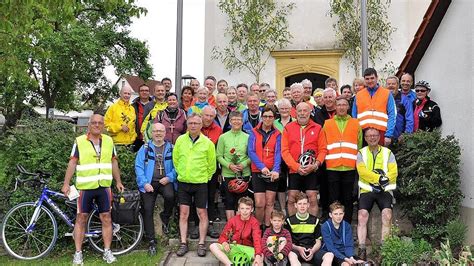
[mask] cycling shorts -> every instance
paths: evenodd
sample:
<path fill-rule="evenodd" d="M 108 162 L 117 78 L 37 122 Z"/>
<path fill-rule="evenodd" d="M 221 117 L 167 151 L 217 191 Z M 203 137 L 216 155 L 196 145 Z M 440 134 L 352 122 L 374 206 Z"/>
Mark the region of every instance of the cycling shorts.
<path fill-rule="evenodd" d="M 94 204 L 96 204 L 98 209 L 99 213 L 103 213 L 110 212 L 111 208 L 111 203 L 113 198 L 112 191 L 110 187 L 98 187 L 100 188 L 89 190 L 81 190 L 78 197 L 77 202 L 77 213 L 90 213 L 94 208 Z"/>

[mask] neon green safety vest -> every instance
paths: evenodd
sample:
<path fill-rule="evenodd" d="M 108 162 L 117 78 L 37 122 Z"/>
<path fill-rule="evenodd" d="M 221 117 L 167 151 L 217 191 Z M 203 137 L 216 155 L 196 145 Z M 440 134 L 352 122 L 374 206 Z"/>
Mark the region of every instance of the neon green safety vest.
<path fill-rule="evenodd" d="M 76 138 L 76 142 L 79 153 L 79 161 L 76 167 L 76 179 L 75 183 L 78 190 L 88 190 L 95 189 L 99 187 L 110 187 L 112 183 L 112 158 L 114 146 L 112 138 L 106 135 L 102 134 L 100 158 L 97 158 L 97 154 L 91 142 L 87 139 L 87 135 L 82 135 Z"/>
<path fill-rule="evenodd" d="M 366 146 L 360 150 L 363 160 L 365 165 L 368 170 L 381 169 L 387 174 L 388 172 L 388 162 L 391 152 L 388 148 L 381 146 L 381 150 L 374 160 L 373 155 L 368 146 Z M 373 191 L 373 187 L 361 180 L 359 180 L 358 184 L 360 188 L 369 191 Z M 384 191 L 390 191 L 396 189 L 396 183 L 392 183 L 390 180 L 390 183 L 385 187 Z"/>

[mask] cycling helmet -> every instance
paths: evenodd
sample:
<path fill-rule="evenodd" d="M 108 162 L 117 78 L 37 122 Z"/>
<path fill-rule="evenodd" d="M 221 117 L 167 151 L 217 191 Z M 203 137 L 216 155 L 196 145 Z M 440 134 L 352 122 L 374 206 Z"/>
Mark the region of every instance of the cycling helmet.
<path fill-rule="evenodd" d="M 426 88 L 427 90 L 431 90 L 430 84 L 427 81 L 422 80 L 418 81 L 415 85 L 416 88 L 418 86 Z"/>
<path fill-rule="evenodd" d="M 248 187 L 248 182 L 245 182 L 244 180 L 237 178 L 228 182 L 228 191 L 232 193 L 239 194 L 240 194 L 246 191 Z"/>
<path fill-rule="evenodd" d="M 302 154 L 301 154 L 298 160 L 299 164 L 304 167 L 315 163 L 316 162 L 315 153 L 312 149 L 306 151 Z"/>
<path fill-rule="evenodd" d="M 243 252 L 237 252 L 233 253 L 230 259 L 233 265 L 240 266 L 246 266 L 251 264 L 251 261 L 248 255 Z"/>
<path fill-rule="evenodd" d="M 266 175 L 262 173 L 259 173 L 258 176 L 258 178 L 260 178 L 264 181 L 268 183 L 271 183 L 271 176 L 270 174 Z"/>

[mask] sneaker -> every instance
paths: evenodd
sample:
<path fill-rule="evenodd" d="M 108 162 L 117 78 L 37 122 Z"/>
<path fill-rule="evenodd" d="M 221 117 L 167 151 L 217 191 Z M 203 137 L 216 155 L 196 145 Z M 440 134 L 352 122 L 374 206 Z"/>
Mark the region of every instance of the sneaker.
<path fill-rule="evenodd" d="M 113 255 L 111 250 L 110 249 L 106 249 L 103 254 L 103 260 L 108 264 L 109 264 L 113 263 L 117 261 L 116 257 Z"/>
<path fill-rule="evenodd" d="M 208 229 L 207 235 L 212 238 L 215 239 L 219 238 L 220 234 L 217 232 L 216 232 L 212 223 L 210 223 Z"/>
<path fill-rule="evenodd" d="M 162 231 L 163 235 L 168 235 L 169 233 L 169 229 L 168 225 L 164 224 L 162 224 Z"/>
<path fill-rule="evenodd" d="M 83 257 L 82 252 L 75 252 L 74 254 L 73 261 L 73 265 L 83 265 Z"/>
<path fill-rule="evenodd" d="M 197 250 L 197 255 L 200 257 L 204 257 L 206 256 L 206 252 L 207 250 L 205 244 L 199 244 Z"/>
<path fill-rule="evenodd" d="M 195 226 L 193 230 L 190 233 L 190 239 L 198 239 L 199 237 L 199 227 L 197 226 Z"/>
<path fill-rule="evenodd" d="M 176 253 L 177 256 L 180 257 L 184 256 L 188 251 L 188 248 L 187 243 L 181 243 Z"/>
<path fill-rule="evenodd" d="M 360 247 L 358 256 L 361 260 L 366 261 L 367 259 L 367 252 L 365 248 L 361 248 Z"/>
<path fill-rule="evenodd" d="M 156 254 L 156 242 L 155 240 L 151 240 L 149 243 L 148 254 L 150 256 L 155 256 Z"/>

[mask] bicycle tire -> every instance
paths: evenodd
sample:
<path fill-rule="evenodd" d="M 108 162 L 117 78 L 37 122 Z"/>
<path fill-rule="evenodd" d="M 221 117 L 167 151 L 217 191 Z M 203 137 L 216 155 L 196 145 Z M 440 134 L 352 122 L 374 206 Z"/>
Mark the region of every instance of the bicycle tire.
<path fill-rule="evenodd" d="M 36 207 L 34 202 L 26 202 L 17 205 L 10 209 L 5 216 L 2 225 L 2 239 L 4 247 L 8 254 L 15 258 L 22 260 L 32 260 L 41 258 L 47 255 L 54 248 L 58 235 L 58 229 L 56 220 L 52 212 L 43 205 L 41 206 L 37 221 L 36 221 L 34 230 L 29 235 L 24 230 L 28 225 L 36 208 Z M 40 239 L 46 239 L 45 243 Z M 47 232 L 42 234 L 40 233 L 47 230 Z M 44 244 L 39 246 L 38 243 Z M 21 214 L 24 210 L 25 214 Z M 52 232 L 52 236 L 48 235 Z M 36 236 L 33 235 L 37 232 Z M 11 238 L 15 235 L 14 239 Z M 38 251 L 36 255 L 36 250 Z"/>
<path fill-rule="evenodd" d="M 113 224 L 113 235 L 111 247 L 111 250 L 114 255 L 120 255 L 125 254 L 135 249 L 140 243 L 143 236 L 144 230 L 143 219 L 141 213 L 139 213 L 137 225 L 123 225 Z M 97 210 L 93 210 L 89 216 L 87 221 L 86 230 L 87 232 L 100 231 L 102 230 L 101 223 Z M 93 249 L 99 252 L 103 253 L 103 241 L 102 237 L 89 237 L 89 241 Z"/>

